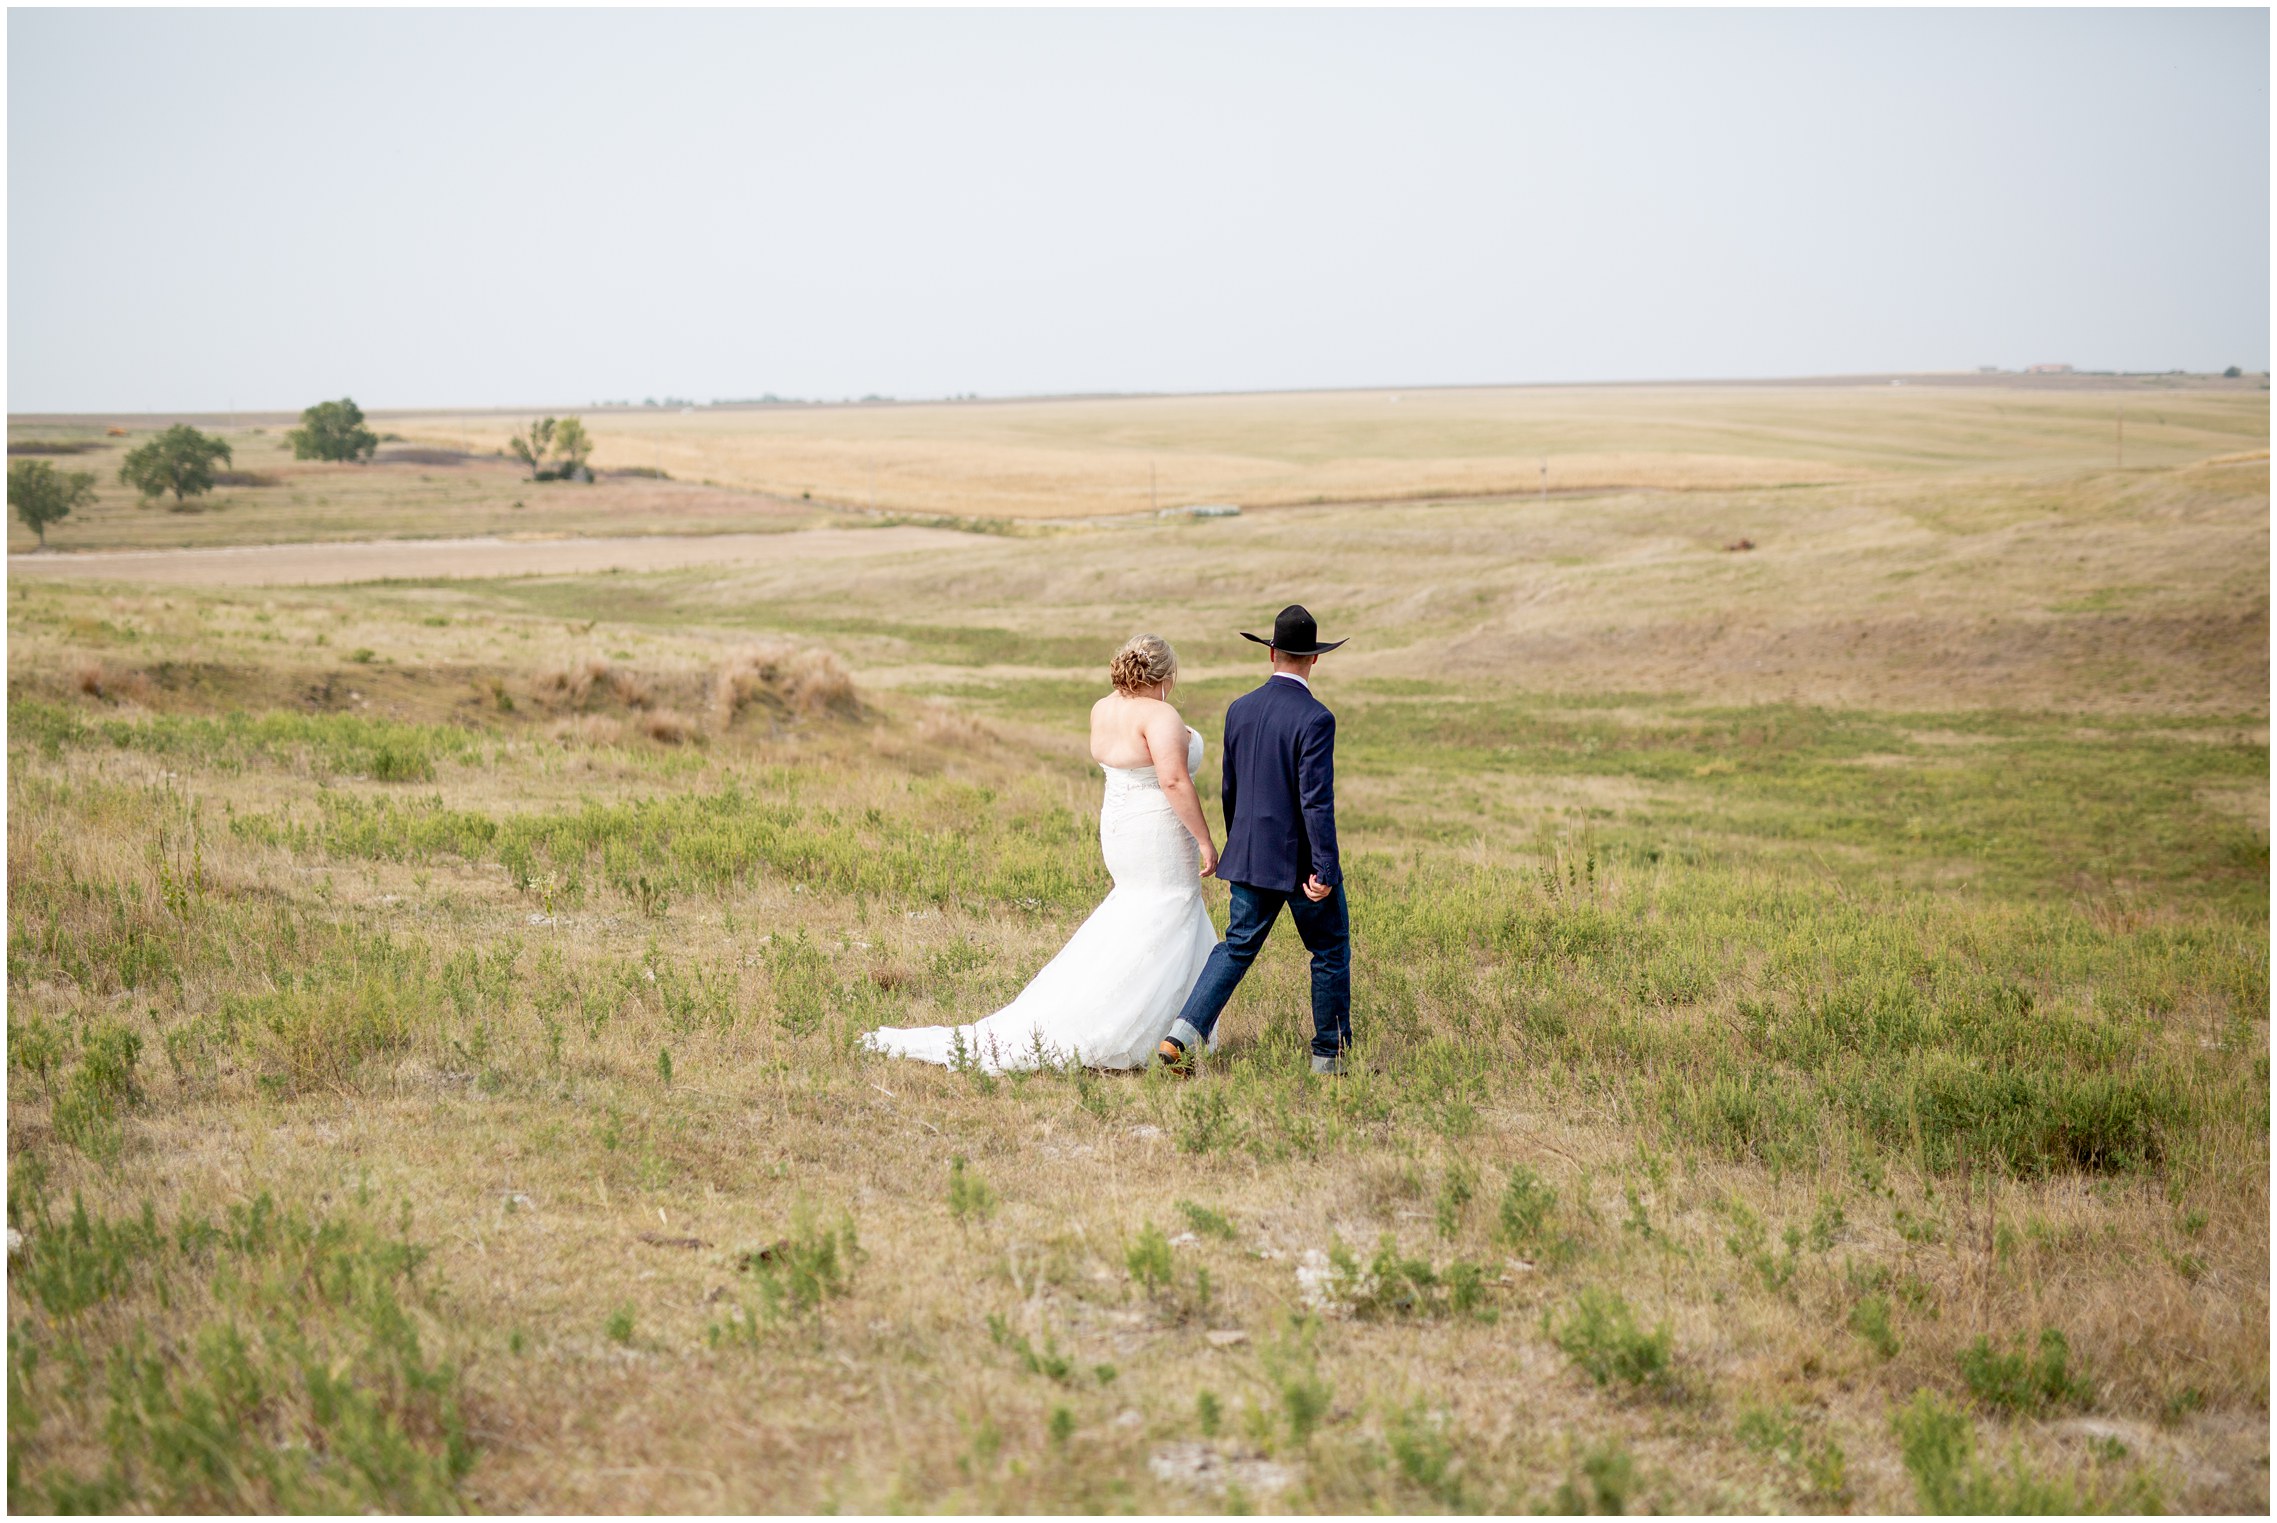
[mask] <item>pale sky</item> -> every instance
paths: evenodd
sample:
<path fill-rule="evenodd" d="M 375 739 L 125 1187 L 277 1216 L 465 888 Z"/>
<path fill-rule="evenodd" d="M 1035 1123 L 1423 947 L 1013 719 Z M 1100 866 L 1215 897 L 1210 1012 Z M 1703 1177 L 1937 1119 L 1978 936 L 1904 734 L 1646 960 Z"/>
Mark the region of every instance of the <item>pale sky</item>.
<path fill-rule="evenodd" d="M 373 407 L 579 404 L 597 399 L 992 395 L 1780 376 L 2066 362 L 2097 369 L 2269 367 L 2269 20 L 2267 11 L 1428 12 L 10 11 L 8 21 L 8 398 L 11 411 L 284 409 L 344 392 Z"/>

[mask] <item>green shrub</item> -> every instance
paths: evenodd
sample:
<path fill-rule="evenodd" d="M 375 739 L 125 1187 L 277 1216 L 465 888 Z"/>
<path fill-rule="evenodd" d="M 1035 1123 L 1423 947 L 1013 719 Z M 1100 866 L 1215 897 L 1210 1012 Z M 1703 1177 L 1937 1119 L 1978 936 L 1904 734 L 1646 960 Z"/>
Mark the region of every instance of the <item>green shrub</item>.
<path fill-rule="evenodd" d="M 83 1036 L 80 1071 L 92 1091 L 113 1104 L 126 1105 L 139 1098 L 136 1070 L 142 1047 L 141 1037 L 133 1031 L 118 1025 L 105 1023 L 90 1027 Z"/>
<path fill-rule="evenodd" d="M 969 1172 L 966 1158 L 959 1154 L 952 1157 L 948 1190 L 948 1203 L 953 1217 L 961 1224 L 971 1221 L 985 1220 L 993 1211 L 997 1198 L 994 1191 L 975 1174 Z"/>
<path fill-rule="evenodd" d="M 2071 1371 L 2068 1341 L 2059 1329 L 2045 1328 L 2038 1337 L 2036 1350 L 2027 1350 L 2020 1334 L 2013 1348 L 2001 1348 L 1982 1335 L 1960 1355 L 1960 1370 L 1971 1393 L 1988 1406 L 2018 1413 L 2036 1413 L 2069 1406 L 2084 1407 L 2092 1404 L 2092 1385 L 2082 1374 Z"/>
<path fill-rule="evenodd" d="M 1884 1294 L 1874 1294 L 1862 1298 L 1854 1305 L 1849 1318 L 1849 1327 L 1880 1359 L 1887 1360 L 1894 1357 L 1901 1348 L 1894 1329 L 1890 1299 Z"/>
<path fill-rule="evenodd" d="M 1137 1236 L 1126 1245 L 1125 1258 L 1128 1272 L 1148 1293 L 1159 1293 L 1170 1285 L 1174 1277 L 1173 1250 L 1164 1232 L 1149 1220 Z"/>
<path fill-rule="evenodd" d="M 399 1054 L 408 1048 L 418 1025 L 433 1020 L 433 992 L 421 972 L 383 954 L 378 967 L 333 969 L 321 980 L 294 983 L 268 993 L 224 999 L 210 1027 L 218 1036 L 243 1038 L 261 1057 L 263 1082 L 276 1093 L 291 1094 L 348 1082 L 366 1058 Z"/>
<path fill-rule="evenodd" d="M 1292 1323 L 1287 1333 L 1262 1349 L 1260 1361 L 1266 1378 L 1278 1400 L 1281 1417 L 1291 1443 L 1304 1446 L 1330 1412 L 1333 1402 L 1333 1391 L 1319 1375 L 1314 1341 L 1318 1325 L 1300 1318 Z"/>
<path fill-rule="evenodd" d="M 1078 1362 L 1074 1354 L 1060 1351 L 1055 1338 L 1047 1333 L 1044 1344 L 1040 1349 L 1025 1335 L 1013 1331 L 1002 1316 L 992 1313 L 985 1320 L 993 1342 L 1012 1351 L 1020 1360 L 1024 1369 L 1062 1385 L 1073 1385 L 1079 1376 Z M 1116 1368 L 1109 1363 L 1092 1366 L 1089 1374 L 1101 1385 L 1109 1384 L 1116 1378 Z"/>
<path fill-rule="evenodd" d="M 1734 1434 L 1748 1449 L 1802 1472 L 1812 1492 L 1826 1501 L 1838 1504 L 1848 1499 L 1846 1460 L 1842 1447 L 1830 1440 L 1813 1445 L 1792 1408 L 1773 1408 L 1751 1404 L 1742 1409 Z"/>
<path fill-rule="evenodd" d="M 1784 1294 L 1788 1291 L 1796 1271 L 1804 1235 L 1797 1229 L 1789 1227 L 1782 1236 L 1783 1253 L 1772 1248 L 1766 1223 L 1742 1202 L 1731 1197 L 1720 1204 L 1734 1225 L 1726 1240 L 1727 1249 L 1758 1278 L 1767 1291 Z"/>
<path fill-rule="evenodd" d="M 1523 1251 L 1539 1251 L 1545 1243 L 1548 1225 L 1557 1205 L 1557 1193 L 1530 1167 L 1520 1163 L 1512 1168 L 1498 1209 L 1496 1241 Z"/>
<path fill-rule="evenodd" d="M 1225 1216 L 1191 1201 L 1181 1199 L 1176 1206 L 1191 1228 L 1197 1235 L 1228 1241 L 1235 1239 L 1237 1231 L 1233 1223 Z"/>
<path fill-rule="evenodd" d="M 843 1215 L 835 1228 L 819 1227 L 804 1207 L 795 1215 L 791 1233 L 776 1244 L 747 1257 L 744 1268 L 758 1290 L 762 1312 L 769 1321 L 780 1322 L 813 1315 L 818 1323 L 824 1302 L 851 1294 L 853 1272 L 863 1256 L 851 1217 Z"/>
<path fill-rule="evenodd" d="M 82 1031 L 80 1060 L 67 1077 L 50 1113 L 56 1134 L 91 1157 L 107 1162 L 116 1158 L 123 1143 L 122 1115 L 140 1097 L 135 1072 L 141 1050 L 141 1038 L 134 1032 L 117 1024 L 101 1023 Z"/>
<path fill-rule="evenodd" d="M 8 1020 L 7 1060 L 11 1069 L 32 1075 L 45 1086 L 69 1054 L 63 1028 L 34 1010 L 21 1015 L 11 1011 Z"/>
<path fill-rule="evenodd" d="M 370 775 L 377 782 L 432 782 L 436 774 L 432 759 L 424 750 L 384 743 L 372 752 L 370 763 Z"/>
<path fill-rule="evenodd" d="M 1239 1124 L 1221 1085 L 1211 1083 L 1190 1088 L 1182 1100 L 1178 1120 L 1178 1138 L 1181 1149 L 1189 1153 L 1205 1154 L 1231 1147 L 1238 1137 Z"/>
<path fill-rule="evenodd" d="M 1327 1298 L 1363 1318 L 1434 1318 L 1454 1313 L 1493 1321 L 1494 1313 L 1486 1304 L 1488 1282 L 1482 1266 L 1458 1259 L 1436 1269 L 1429 1259 L 1403 1255 L 1392 1234 L 1381 1237 L 1377 1251 L 1363 1264 L 1340 1242 L 1332 1242 L 1328 1254 L 1330 1274 L 1323 1288 Z"/>
<path fill-rule="evenodd" d="M 1913 1478 L 1922 1511 L 1941 1514 L 2038 1514 L 2164 1510 L 2156 1482 L 2139 1472 L 2124 1477 L 2114 1489 L 2039 1476 L 2017 1451 L 2000 1471 L 1986 1466 L 1977 1455 L 1973 1424 L 1966 1414 L 1947 1405 L 1931 1391 L 1922 1390 L 1892 1417 L 1904 1465 Z"/>
<path fill-rule="evenodd" d="M 1462 1469 L 1444 1422 L 1415 1404 L 1395 1413 L 1386 1425 L 1386 1445 L 1400 1474 L 1439 1504 L 1454 1511 L 1468 1510 Z"/>
<path fill-rule="evenodd" d="M 1476 1172 L 1467 1162 L 1457 1159 L 1446 1170 L 1435 1206 L 1435 1223 L 1441 1237 L 1452 1239 L 1459 1232 L 1476 1188 Z"/>
<path fill-rule="evenodd" d="M 1545 1312 L 1545 1327 L 1555 1344 L 1601 1387 L 1617 1383 L 1640 1388 L 1664 1388 L 1670 1383 L 1673 1333 L 1665 1321 L 1648 1333 L 1638 1327 L 1628 1302 L 1619 1293 L 1587 1286 L 1580 1291 L 1562 1319 Z"/>
<path fill-rule="evenodd" d="M 1570 1476 L 1561 1482 L 1545 1511 L 1568 1515 L 1625 1515 L 1642 1482 L 1633 1457 L 1617 1440 L 1607 1440 L 1587 1448 L 1581 1457 L 1579 1477 Z"/>

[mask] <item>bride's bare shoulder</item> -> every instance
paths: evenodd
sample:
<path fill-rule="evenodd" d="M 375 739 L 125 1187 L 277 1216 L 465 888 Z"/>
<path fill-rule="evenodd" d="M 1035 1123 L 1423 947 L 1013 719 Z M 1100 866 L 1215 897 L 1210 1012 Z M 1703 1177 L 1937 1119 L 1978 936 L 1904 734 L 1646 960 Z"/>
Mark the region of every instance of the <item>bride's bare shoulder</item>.
<path fill-rule="evenodd" d="M 1142 726 L 1161 720 L 1165 716 L 1176 718 L 1178 710 L 1167 701 L 1154 697 L 1110 692 L 1096 701 L 1092 711 L 1095 715 L 1111 712 L 1119 712 L 1130 716 Z"/>

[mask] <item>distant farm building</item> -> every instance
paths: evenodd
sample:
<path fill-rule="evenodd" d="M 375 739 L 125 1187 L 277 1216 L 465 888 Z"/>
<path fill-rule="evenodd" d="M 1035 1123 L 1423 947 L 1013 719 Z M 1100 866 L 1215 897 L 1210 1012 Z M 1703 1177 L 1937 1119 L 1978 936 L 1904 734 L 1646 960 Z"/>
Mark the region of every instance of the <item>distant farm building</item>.
<path fill-rule="evenodd" d="M 2027 366 L 2025 374 L 2067 374 L 2073 372 L 2073 366 L 2067 363 L 2044 363 Z"/>

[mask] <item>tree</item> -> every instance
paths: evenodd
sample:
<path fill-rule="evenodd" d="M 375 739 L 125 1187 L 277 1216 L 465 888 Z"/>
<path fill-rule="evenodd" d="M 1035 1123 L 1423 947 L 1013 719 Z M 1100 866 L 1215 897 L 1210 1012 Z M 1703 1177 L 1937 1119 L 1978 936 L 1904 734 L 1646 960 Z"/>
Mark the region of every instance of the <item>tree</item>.
<path fill-rule="evenodd" d="M 557 422 L 554 418 L 548 417 L 529 424 L 523 433 L 514 435 L 508 443 L 512 453 L 523 461 L 531 470 L 535 479 L 553 445 Z"/>
<path fill-rule="evenodd" d="M 188 496 L 201 494 L 213 488 L 215 463 L 228 463 L 232 459 L 230 446 L 220 438 L 206 435 L 187 424 L 176 424 L 126 456 L 119 475 L 122 482 L 134 486 L 145 499 L 154 499 L 171 490 L 179 506 Z"/>
<path fill-rule="evenodd" d="M 33 529 L 44 549 L 46 526 L 67 516 L 73 508 L 89 505 L 93 500 L 95 477 L 87 472 L 60 472 L 44 460 L 20 460 L 10 463 L 7 480 L 7 501 L 25 525 Z"/>
<path fill-rule="evenodd" d="M 559 419 L 548 417 L 533 422 L 509 440 L 510 451 L 530 468 L 534 481 L 593 479 L 585 463 L 595 444 L 579 418 L 574 417 Z"/>
<path fill-rule="evenodd" d="M 303 410 L 300 427 L 285 435 L 297 458 L 334 461 L 370 460 L 379 442 L 376 434 L 364 427 L 365 416 L 352 399 L 321 402 Z"/>
<path fill-rule="evenodd" d="M 2243 375 L 2240 367 L 2233 365 L 2227 368 L 2223 373 L 2225 378 L 2239 378 Z"/>
<path fill-rule="evenodd" d="M 554 435 L 554 448 L 566 467 L 574 469 L 583 467 L 594 446 L 592 439 L 579 418 L 571 417 L 560 420 Z"/>

